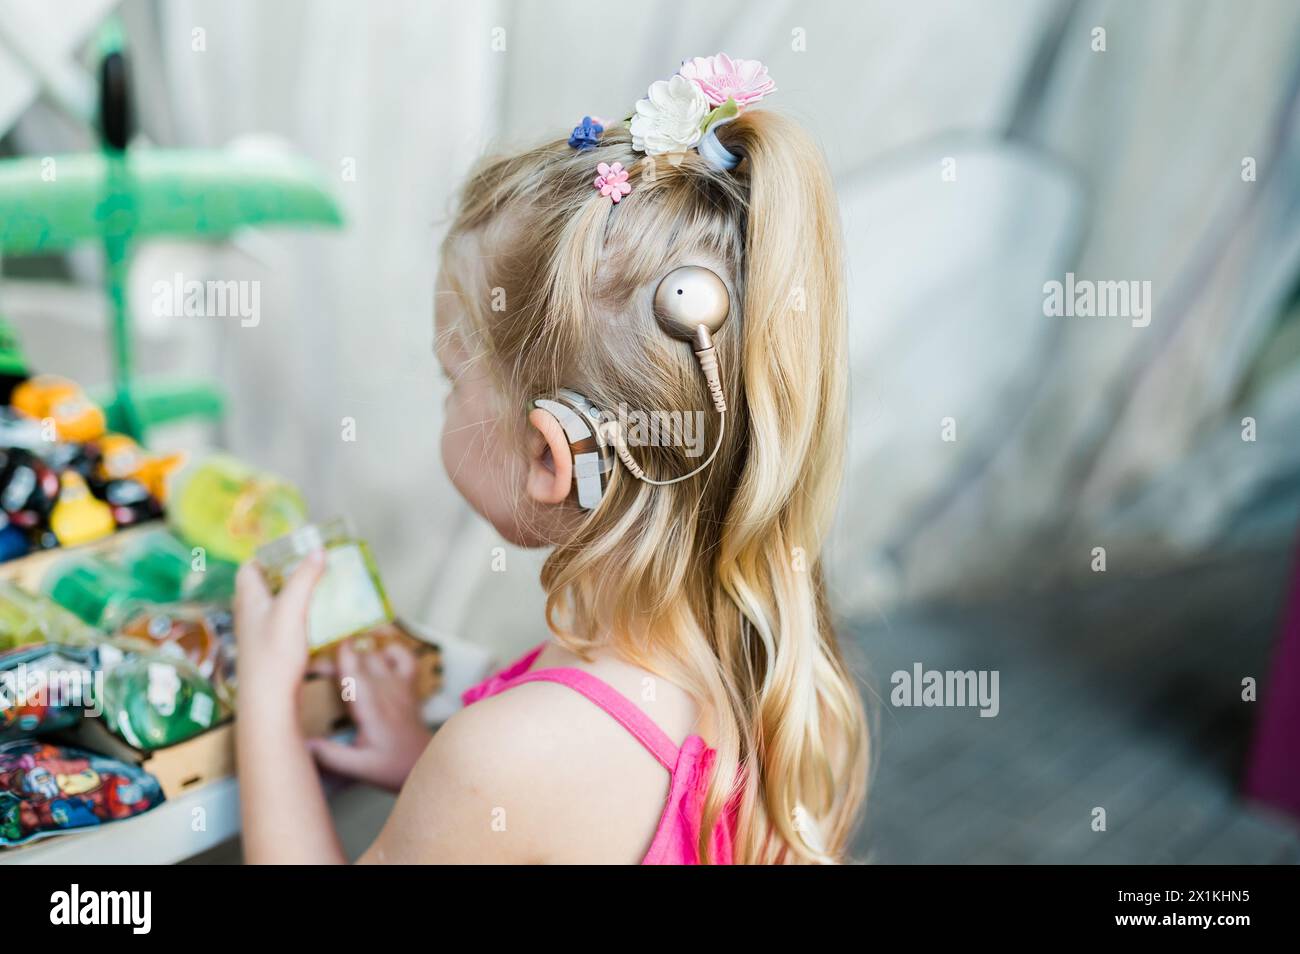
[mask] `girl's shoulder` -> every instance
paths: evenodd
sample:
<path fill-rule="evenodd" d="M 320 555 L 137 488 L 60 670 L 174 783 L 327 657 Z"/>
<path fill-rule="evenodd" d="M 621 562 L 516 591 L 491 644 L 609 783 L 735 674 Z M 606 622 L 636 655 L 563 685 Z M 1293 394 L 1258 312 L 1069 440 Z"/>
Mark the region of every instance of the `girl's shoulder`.
<path fill-rule="evenodd" d="M 637 862 L 645 853 L 658 826 L 670 788 L 671 772 L 662 762 L 672 754 L 662 748 L 678 745 L 693 732 L 699 712 L 687 693 L 653 673 L 610 656 L 583 660 L 549 646 L 525 669 L 533 678 L 498 685 L 451 718 L 435 736 L 429 752 L 413 774 L 426 773 L 430 787 L 453 775 L 462 780 L 468 804 L 461 809 L 501 837 L 493 844 L 513 860 L 560 862 Z M 662 730 L 658 756 L 647 747 L 645 721 Z M 561 681 L 536 677 L 559 673 Z M 627 726 L 643 729 L 639 737 Z M 577 671 L 585 677 L 562 676 Z"/>

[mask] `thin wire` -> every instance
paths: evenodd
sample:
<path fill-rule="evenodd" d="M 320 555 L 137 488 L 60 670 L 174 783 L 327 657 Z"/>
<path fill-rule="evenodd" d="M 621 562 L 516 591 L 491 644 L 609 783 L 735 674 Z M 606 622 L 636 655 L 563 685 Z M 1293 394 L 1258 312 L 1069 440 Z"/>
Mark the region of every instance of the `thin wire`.
<path fill-rule="evenodd" d="M 714 447 L 708 458 L 698 467 L 686 474 L 671 479 L 657 480 L 645 476 L 643 471 L 639 477 L 634 471 L 633 476 L 645 483 L 656 486 L 662 486 L 674 484 L 685 480 L 698 474 L 711 464 L 719 451 L 724 438 L 726 414 L 724 411 L 719 411 L 719 433 Z M 619 455 L 627 464 L 627 459 L 631 457 L 630 449 L 628 450 L 620 432 Z"/>

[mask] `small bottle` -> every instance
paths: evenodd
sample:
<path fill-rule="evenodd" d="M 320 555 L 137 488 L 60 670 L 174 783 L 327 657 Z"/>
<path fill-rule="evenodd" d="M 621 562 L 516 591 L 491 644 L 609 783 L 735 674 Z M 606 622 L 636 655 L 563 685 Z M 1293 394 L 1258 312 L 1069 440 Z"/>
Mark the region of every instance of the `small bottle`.
<path fill-rule="evenodd" d="M 273 592 L 278 592 L 306 556 L 317 549 L 325 552 L 325 569 L 316 587 L 309 610 L 308 629 L 309 650 L 315 652 L 341 640 L 392 621 L 393 614 L 368 545 L 352 534 L 346 520 L 337 518 L 322 524 L 306 525 L 258 549 L 255 557 Z"/>

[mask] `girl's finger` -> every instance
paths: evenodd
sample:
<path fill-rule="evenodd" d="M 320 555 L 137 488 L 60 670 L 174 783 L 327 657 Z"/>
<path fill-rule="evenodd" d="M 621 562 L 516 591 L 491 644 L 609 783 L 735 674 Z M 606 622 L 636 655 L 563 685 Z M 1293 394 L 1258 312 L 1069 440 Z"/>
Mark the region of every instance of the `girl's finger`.
<path fill-rule="evenodd" d="M 365 781 L 376 781 L 377 754 L 371 750 L 361 749 L 329 738 L 313 738 L 307 740 L 307 747 L 318 763 L 324 768 L 335 773 Z"/>
<path fill-rule="evenodd" d="M 396 642 L 390 642 L 382 650 L 393 672 L 397 677 L 405 680 L 409 679 L 416 673 L 416 658 L 413 652 L 404 644 Z"/>
<path fill-rule="evenodd" d="M 307 555 L 291 575 L 274 600 L 273 611 L 284 623 L 305 622 L 314 588 L 324 571 L 324 553 L 319 549 Z"/>
<path fill-rule="evenodd" d="M 323 657 L 314 658 L 310 663 L 307 671 L 311 675 L 320 677 L 333 678 L 337 676 L 338 672 L 338 667 L 330 658 L 321 656 Z"/>
<path fill-rule="evenodd" d="M 368 677 L 380 680 L 385 680 L 391 677 L 388 660 L 384 653 L 377 647 L 370 647 L 358 653 L 358 663 Z"/>
<path fill-rule="evenodd" d="M 247 561 L 237 571 L 234 604 L 234 611 L 237 620 L 250 621 L 263 615 L 269 610 L 272 604 L 272 597 L 262 573 L 254 561 Z"/>
<path fill-rule="evenodd" d="M 340 645 L 337 655 L 337 670 L 339 678 L 354 678 L 358 675 L 357 654 L 350 639 Z"/>
<path fill-rule="evenodd" d="M 349 641 L 342 644 L 338 653 L 338 669 L 340 685 L 349 682 L 352 693 L 349 703 L 355 721 L 361 724 L 367 722 L 374 708 L 373 697 L 370 688 L 371 679 L 359 658 L 367 654 L 359 654 Z"/>

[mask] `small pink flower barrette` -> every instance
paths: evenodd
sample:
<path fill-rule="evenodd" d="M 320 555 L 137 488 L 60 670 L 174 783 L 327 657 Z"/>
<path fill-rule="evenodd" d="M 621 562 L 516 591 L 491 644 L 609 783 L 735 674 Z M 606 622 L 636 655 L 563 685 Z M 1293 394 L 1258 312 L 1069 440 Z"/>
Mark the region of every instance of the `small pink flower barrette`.
<path fill-rule="evenodd" d="M 601 196 L 610 198 L 615 205 L 632 190 L 628 179 L 629 173 L 619 161 L 609 164 L 602 162 L 597 167 L 598 174 L 593 183 L 594 188 L 598 190 Z"/>

